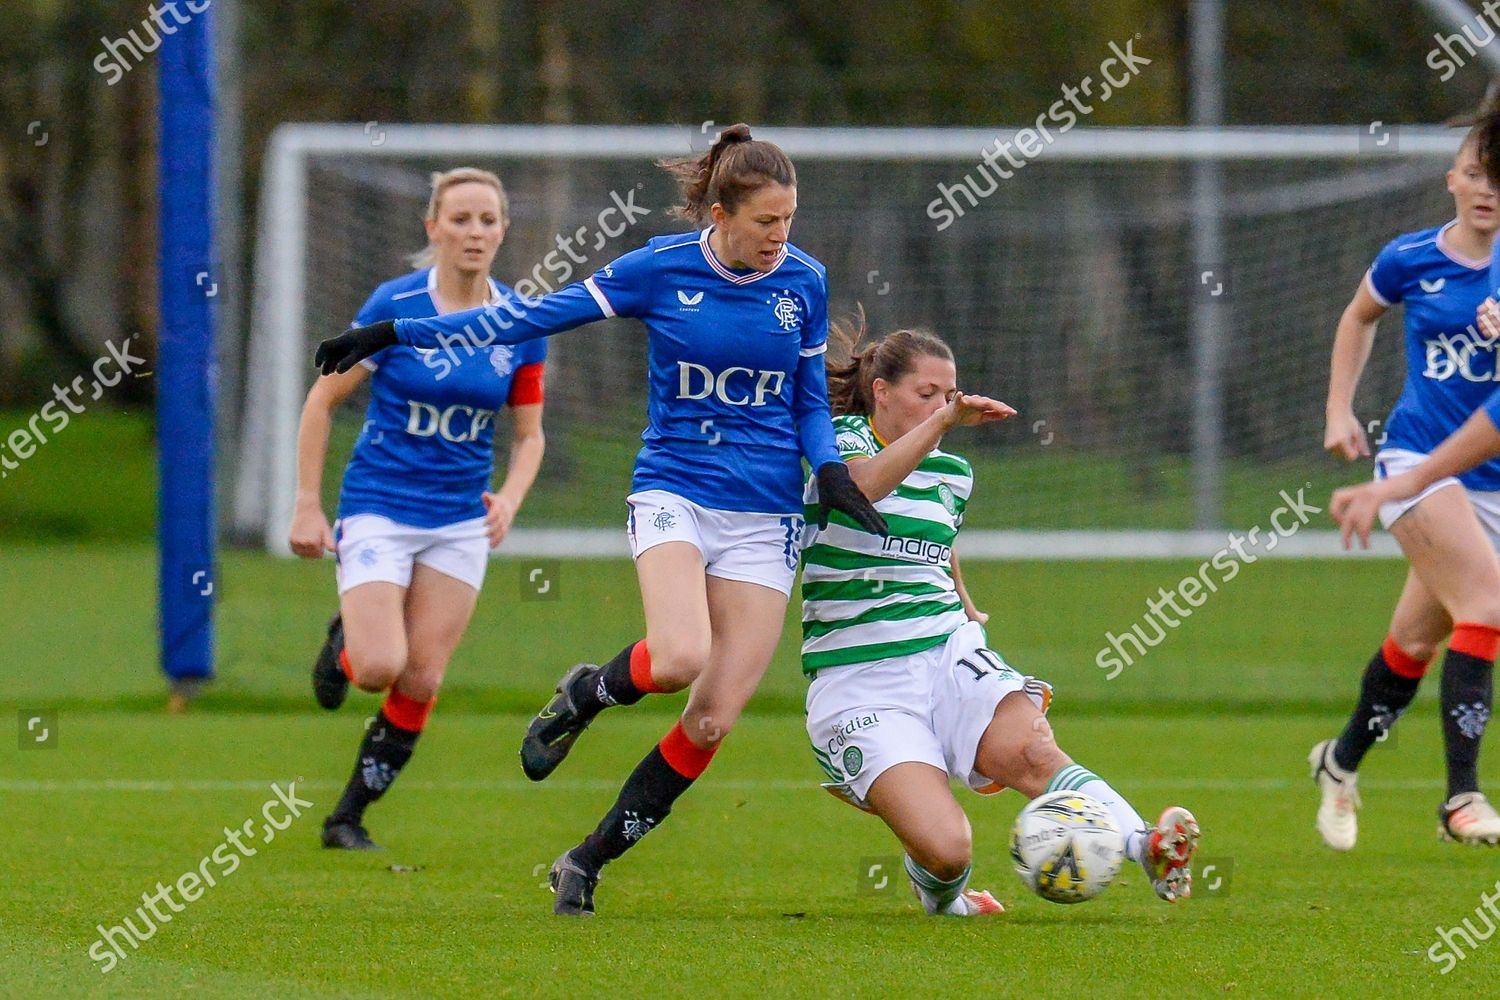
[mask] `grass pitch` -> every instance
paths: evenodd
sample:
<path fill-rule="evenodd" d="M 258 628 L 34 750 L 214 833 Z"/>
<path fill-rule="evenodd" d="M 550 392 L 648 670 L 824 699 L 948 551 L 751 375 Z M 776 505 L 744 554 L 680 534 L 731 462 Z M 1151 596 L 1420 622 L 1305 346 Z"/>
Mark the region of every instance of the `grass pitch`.
<path fill-rule="evenodd" d="M 1427 955 L 1441 928 L 1469 919 L 1500 877 L 1500 852 L 1438 844 L 1433 833 L 1442 786 L 1434 683 L 1364 767 L 1360 848 L 1345 856 L 1324 850 L 1311 826 L 1316 800 L 1302 761 L 1311 743 L 1337 730 L 1402 579 L 1399 563 L 1265 562 L 1250 566 L 1158 647 L 1111 682 L 1093 662 L 1106 630 L 1126 630 L 1155 591 L 1191 569 L 1175 563 L 965 564 L 996 645 L 1015 666 L 1055 683 L 1054 722 L 1064 747 L 1152 813 L 1171 801 L 1192 807 L 1205 827 L 1195 899 L 1167 907 L 1130 868 L 1099 901 L 1065 908 L 1026 895 L 1009 868 L 1006 838 L 1020 798 L 962 796 L 975 826 L 975 886 L 993 889 L 1010 911 L 997 919 L 961 921 L 924 919 L 898 873 L 896 844 L 879 823 L 823 795 L 801 725 L 802 688 L 791 627 L 761 693 L 703 782 L 680 802 L 670 821 L 605 873 L 593 922 L 553 918 L 544 867 L 594 824 L 628 770 L 669 725 L 679 697 L 605 715 L 553 779 L 537 787 L 521 777 L 515 753 L 525 720 L 567 663 L 614 652 L 641 629 L 631 568 L 622 562 L 547 564 L 550 599 L 521 599 L 535 564 L 496 561 L 475 623 L 413 762 L 368 819 L 382 853 L 341 855 L 317 847 L 318 824 L 342 785 L 373 698 L 356 693 L 333 715 L 313 708 L 305 674 L 333 601 L 330 568 L 233 553 L 222 568 L 219 681 L 187 717 L 166 717 L 154 664 L 154 559 L 149 547 L 6 547 L 0 593 L 10 619 L 0 704 L 18 722 L 17 749 L 0 755 L 0 812 L 8 877 L 0 913 L 0 994 L 11 996 L 867 996 L 1040 995 L 1429 996 L 1450 988 L 1486 995 L 1500 966 L 1500 943 L 1479 942 L 1448 976 Z M 202 859 L 292 780 L 313 807 L 104 974 L 88 954 L 99 924 L 117 924 L 157 885 L 199 868 Z M 45 747 L 25 748 L 21 715 L 44 710 L 55 729 Z"/>

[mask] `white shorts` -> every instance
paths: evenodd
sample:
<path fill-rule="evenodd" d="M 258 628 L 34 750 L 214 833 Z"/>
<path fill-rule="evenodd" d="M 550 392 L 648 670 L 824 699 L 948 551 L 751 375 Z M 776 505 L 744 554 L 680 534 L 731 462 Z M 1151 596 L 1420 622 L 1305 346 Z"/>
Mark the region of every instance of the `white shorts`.
<path fill-rule="evenodd" d="M 633 559 L 660 543 L 684 540 L 698 549 L 703 559 L 707 575 L 764 585 L 790 596 L 798 563 L 804 519 L 800 516 L 728 511 L 706 508 L 666 490 L 647 490 L 631 494 L 626 500 L 629 510 L 627 526 Z"/>
<path fill-rule="evenodd" d="M 1415 496 L 1408 499 L 1382 504 L 1379 509 L 1379 516 L 1383 526 L 1388 530 L 1402 516 L 1427 497 L 1441 489 L 1454 485 L 1464 488 L 1470 502 L 1493 547 L 1500 553 L 1500 492 L 1471 490 L 1466 487 L 1455 477 L 1446 477 L 1435 482 Z M 1425 454 L 1403 449 L 1382 449 L 1375 457 L 1375 479 L 1387 478 L 1407 471 L 1426 458 Z"/>
<path fill-rule="evenodd" d="M 338 521 L 334 526 L 338 590 L 340 595 L 359 585 L 372 582 L 387 582 L 409 588 L 415 563 L 423 563 L 480 591 L 486 572 L 490 550 L 483 517 L 431 529 L 406 526 L 376 514 L 358 514 Z"/>
<path fill-rule="evenodd" d="M 877 777 L 892 765 L 921 761 L 946 772 L 982 794 L 997 792 L 1001 787 L 974 769 L 978 745 L 1001 700 L 1014 691 L 1024 691 L 1044 713 L 1051 702 L 1051 686 L 1013 670 L 996 652 L 987 648 L 984 628 L 971 620 L 951 634 L 945 644 L 916 654 L 818 671 L 807 697 L 807 728 L 815 757 L 831 781 L 823 786 L 858 807 L 865 809 L 867 792 Z"/>

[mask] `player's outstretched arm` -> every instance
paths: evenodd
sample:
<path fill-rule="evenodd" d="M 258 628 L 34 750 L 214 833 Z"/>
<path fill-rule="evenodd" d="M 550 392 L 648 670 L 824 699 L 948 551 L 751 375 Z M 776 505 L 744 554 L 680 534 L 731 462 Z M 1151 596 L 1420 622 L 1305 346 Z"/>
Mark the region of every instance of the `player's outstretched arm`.
<path fill-rule="evenodd" d="M 359 362 L 397 343 L 394 320 L 385 320 L 366 326 L 352 328 L 332 338 L 322 341 L 317 347 L 314 360 L 315 365 L 324 376 L 347 373 Z"/>
<path fill-rule="evenodd" d="M 387 321 L 353 329 L 320 343 L 314 361 L 323 374 L 342 372 L 382 349 L 399 344 L 415 348 L 454 351 L 461 348 L 466 356 L 498 344 L 513 345 L 545 337 L 613 315 L 605 312 L 583 281 L 536 300 L 507 299 L 478 308 L 429 318 Z"/>
<path fill-rule="evenodd" d="M 1496 425 L 1500 414 L 1500 390 L 1496 390 L 1481 408 L 1416 466 L 1398 475 L 1335 491 L 1330 502 L 1330 514 L 1340 526 L 1344 548 L 1349 549 L 1351 536 L 1358 536 L 1362 548 L 1369 548 L 1369 536 L 1380 506 L 1385 503 L 1410 498 L 1439 480 L 1465 472 L 1484 462 L 1500 456 L 1500 428 Z"/>
<path fill-rule="evenodd" d="M 938 444 L 944 435 L 953 428 L 1008 419 L 1017 412 L 1007 404 L 984 396 L 956 393 L 947 406 L 932 415 L 872 457 L 852 461 L 850 465 L 853 478 L 867 496 L 877 502 L 888 495 L 913 472 L 922 461 Z"/>

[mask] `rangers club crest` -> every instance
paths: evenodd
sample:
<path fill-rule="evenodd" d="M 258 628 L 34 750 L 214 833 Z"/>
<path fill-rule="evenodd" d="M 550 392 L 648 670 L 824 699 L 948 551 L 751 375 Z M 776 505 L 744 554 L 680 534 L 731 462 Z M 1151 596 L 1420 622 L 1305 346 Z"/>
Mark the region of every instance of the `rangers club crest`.
<path fill-rule="evenodd" d="M 652 517 L 651 522 L 658 531 L 664 532 L 670 530 L 674 527 L 676 522 L 675 515 L 667 509 L 662 508 Z"/>
<path fill-rule="evenodd" d="M 791 297 L 787 290 L 783 290 L 780 295 L 774 296 L 769 300 L 773 307 L 773 313 L 783 331 L 790 331 L 796 329 L 801 323 L 801 307 L 797 301 Z"/>
<path fill-rule="evenodd" d="M 490 361 L 497 375 L 502 378 L 509 376 L 514 371 L 514 349 L 508 345 L 498 345 L 491 350 Z"/>
<path fill-rule="evenodd" d="M 624 814 L 624 822 L 623 833 L 626 841 L 634 843 L 639 840 L 655 826 L 655 820 L 651 817 L 642 817 L 635 811 L 627 810 Z"/>
<path fill-rule="evenodd" d="M 1470 704 L 1462 704 L 1450 711 L 1450 715 L 1454 717 L 1461 732 L 1465 737 L 1474 740 L 1479 740 L 1483 735 L 1490 713 L 1482 702 L 1477 702 Z"/>

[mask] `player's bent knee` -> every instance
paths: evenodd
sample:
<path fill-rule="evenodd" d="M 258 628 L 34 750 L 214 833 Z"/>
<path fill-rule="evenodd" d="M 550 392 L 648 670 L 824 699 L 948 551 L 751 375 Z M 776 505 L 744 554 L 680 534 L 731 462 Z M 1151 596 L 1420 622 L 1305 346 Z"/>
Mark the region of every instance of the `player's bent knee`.
<path fill-rule="evenodd" d="M 709 659 L 709 643 L 661 643 L 661 652 L 657 653 L 658 645 L 648 640 L 648 648 L 651 652 L 651 673 L 653 682 L 665 692 L 675 692 L 686 688 L 692 684 L 707 666 Z"/>
<path fill-rule="evenodd" d="M 918 843 L 906 844 L 907 848 L 914 861 L 934 876 L 945 881 L 950 881 L 961 875 L 972 861 L 972 833 L 968 823 L 925 837 Z"/>
<path fill-rule="evenodd" d="M 690 702 L 682 717 L 683 731 L 691 742 L 703 749 L 710 749 L 718 746 L 730 732 L 738 718 L 738 712 L 731 712 L 707 702 L 696 705 Z"/>
<path fill-rule="evenodd" d="M 350 653 L 349 660 L 353 684 L 364 691 L 373 693 L 383 691 L 391 687 L 405 670 L 406 663 L 388 655 L 357 655 Z"/>
<path fill-rule="evenodd" d="M 1034 780 L 1040 778 L 1044 784 L 1059 770 L 1071 763 L 1071 759 L 1060 750 L 1049 728 L 1044 732 L 1037 732 L 1030 735 L 1023 744 L 1020 751 L 1020 760 L 1028 777 Z"/>

